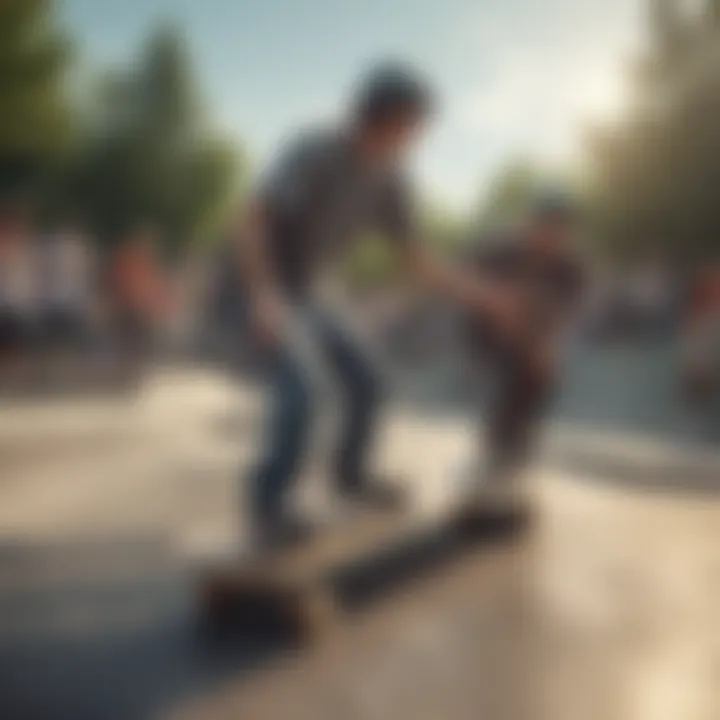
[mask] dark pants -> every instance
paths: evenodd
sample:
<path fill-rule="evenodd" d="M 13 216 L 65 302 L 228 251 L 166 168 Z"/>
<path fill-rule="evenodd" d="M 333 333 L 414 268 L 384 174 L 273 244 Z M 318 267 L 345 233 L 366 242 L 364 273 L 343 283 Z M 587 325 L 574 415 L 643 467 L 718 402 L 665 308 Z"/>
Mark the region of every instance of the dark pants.
<path fill-rule="evenodd" d="M 334 380 L 340 397 L 343 414 L 340 439 L 334 463 L 335 478 L 341 488 L 351 488 L 362 482 L 366 472 L 365 463 L 371 443 L 380 397 L 380 384 L 374 365 L 355 338 L 337 321 L 319 313 L 309 312 L 298 315 L 291 332 L 292 336 L 276 353 L 271 362 L 271 416 L 263 456 L 251 479 L 251 506 L 256 516 L 271 518 L 282 510 L 284 500 L 300 471 L 310 446 L 316 410 L 328 380 Z"/>
<path fill-rule="evenodd" d="M 504 356 L 503 361 L 492 363 L 491 374 L 492 387 L 487 415 L 487 429 L 489 461 L 493 467 L 522 467 L 529 459 L 544 414 L 554 394 L 555 384 L 554 372 L 539 370 L 529 357 L 518 356 L 514 357 Z"/>

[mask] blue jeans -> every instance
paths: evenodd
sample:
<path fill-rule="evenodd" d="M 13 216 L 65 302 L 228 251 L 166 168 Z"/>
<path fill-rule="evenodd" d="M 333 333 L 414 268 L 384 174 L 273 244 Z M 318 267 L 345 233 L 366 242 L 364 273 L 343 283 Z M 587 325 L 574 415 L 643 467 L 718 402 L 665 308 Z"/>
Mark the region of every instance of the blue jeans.
<path fill-rule="evenodd" d="M 381 387 L 375 365 L 357 340 L 338 320 L 321 313 L 309 312 L 298 316 L 289 339 L 275 353 L 271 363 L 271 414 L 262 459 L 250 477 L 251 507 L 256 517 L 271 519 L 282 511 L 285 498 L 300 472 L 311 444 L 313 425 L 321 394 L 330 379 L 337 386 L 343 412 L 340 438 L 333 469 L 340 490 L 351 489 L 361 484 L 366 473 L 365 463 L 371 444 L 380 401 Z"/>

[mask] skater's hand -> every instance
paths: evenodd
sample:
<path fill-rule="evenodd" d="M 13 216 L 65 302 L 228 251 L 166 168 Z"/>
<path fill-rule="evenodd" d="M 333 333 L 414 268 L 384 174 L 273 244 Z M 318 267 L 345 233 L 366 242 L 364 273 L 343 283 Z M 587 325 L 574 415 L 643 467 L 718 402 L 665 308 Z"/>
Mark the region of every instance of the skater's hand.
<path fill-rule="evenodd" d="M 502 287 L 498 285 L 485 285 L 475 309 L 480 317 L 489 320 L 497 332 L 504 336 L 507 341 L 512 342 L 519 339 L 523 333 L 524 327 L 524 311 L 522 299 L 512 288 Z"/>
<path fill-rule="evenodd" d="M 253 336 L 259 347 L 264 350 L 272 350 L 279 345 L 284 331 L 285 319 L 284 305 L 278 294 L 270 290 L 264 290 L 254 296 L 253 300 L 251 321 Z"/>
<path fill-rule="evenodd" d="M 441 295 L 469 315 L 491 323 L 502 333 L 513 335 L 519 333 L 524 317 L 522 310 L 522 300 L 514 290 L 505 283 L 500 283 L 484 276 L 479 278 L 477 274 L 459 267 L 445 265 L 439 262 L 423 248 L 422 243 L 410 243 L 402 247 L 401 262 L 414 280 L 429 289 Z"/>

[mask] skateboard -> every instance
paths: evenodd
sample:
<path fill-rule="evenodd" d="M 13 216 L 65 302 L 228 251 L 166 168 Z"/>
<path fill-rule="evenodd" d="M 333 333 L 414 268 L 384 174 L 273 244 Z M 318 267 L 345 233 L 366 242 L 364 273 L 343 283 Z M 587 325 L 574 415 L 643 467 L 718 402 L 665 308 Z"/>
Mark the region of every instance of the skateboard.
<path fill-rule="evenodd" d="M 251 629 L 277 631 L 299 637 L 316 636 L 331 625 L 338 612 L 336 593 L 331 579 L 343 567 L 359 561 L 369 552 L 404 525 L 407 517 L 400 513 L 362 512 L 337 521 L 329 526 L 315 531 L 310 538 L 294 546 L 254 554 L 249 550 L 243 558 L 216 559 L 202 568 L 199 586 L 199 599 L 202 616 L 213 627 L 238 624 Z"/>
<path fill-rule="evenodd" d="M 527 500 L 515 502 L 503 507 L 486 507 L 472 503 L 465 504 L 455 509 L 452 521 L 457 531 L 474 536 L 480 536 L 491 537 L 495 539 L 510 539 L 522 536 L 532 528 L 536 519 L 536 511 L 532 504 Z"/>
<path fill-rule="evenodd" d="M 361 512 L 314 533 L 311 538 L 296 546 L 238 558 L 216 559 L 202 569 L 198 583 L 200 616 L 210 628 L 223 629 L 232 626 L 260 632 L 278 632 L 300 640 L 316 638 L 327 632 L 357 598 L 440 564 L 461 550 L 479 542 L 506 541 L 522 536 L 529 527 L 533 512 L 525 506 L 500 511 L 469 506 L 432 512 Z"/>

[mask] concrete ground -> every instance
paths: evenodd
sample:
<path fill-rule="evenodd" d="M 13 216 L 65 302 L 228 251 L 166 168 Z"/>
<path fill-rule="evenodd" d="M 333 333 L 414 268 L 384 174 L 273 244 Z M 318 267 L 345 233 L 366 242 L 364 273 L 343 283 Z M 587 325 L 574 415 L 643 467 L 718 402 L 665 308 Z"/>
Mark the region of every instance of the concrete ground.
<path fill-rule="evenodd" d="M 601 414 L 570 397 L 548 438 L 532 484 L 541 519 L 523 542 L 484 547 L 402 587 L 356 615 L 315 646 L 293 651 L 256 638 L 232 636 L 210 640 L 199 632 L 193 603 L 191 554 L 202 539 L 233 534 L 236 523 L 238 465 L 249 459 L 257 443 L 260 409 L 256 390 L 201 371 L 168 371 L 158 375 L 136 399 L 43 402 L 0 409 L 0 717 L 91 719 L 177 718 L 306 719 L 454 718 L 512 720 L 720 720 L 720 454 L 709 443 L 698 444 L 667 420 L 677 413 L 657 394 L 664 385 L 640 363 L 624 362 L 625 380 L 608 382 Z M 454 469 L 464 462 L 474 439 L 462 415 L 397 404 L 389 414 L 381 449 L 382 463 L 411 480 L 418 503 L 431 506 L 446 499 Z M 644 417 L 650 399 L 667 404 Z M 633 401 L 620 386 L 633 387 Z"/>

